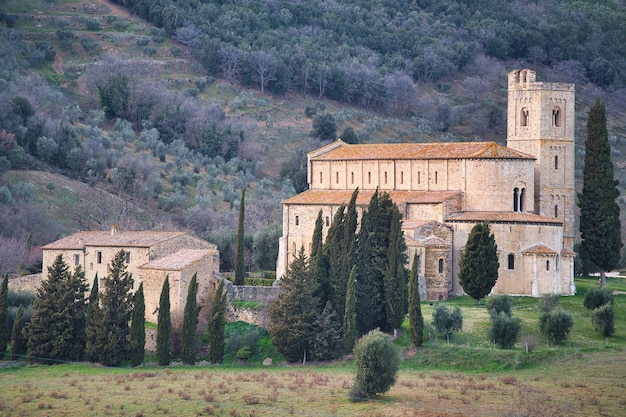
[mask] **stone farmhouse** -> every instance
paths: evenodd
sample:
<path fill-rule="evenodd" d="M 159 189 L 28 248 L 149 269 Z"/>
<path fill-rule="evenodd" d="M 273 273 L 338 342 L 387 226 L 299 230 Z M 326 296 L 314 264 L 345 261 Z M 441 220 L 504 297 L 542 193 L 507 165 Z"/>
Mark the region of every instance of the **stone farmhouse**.
<path fill-rule="evenodd" d="M 309 254 L 316 215 L 322 210 L 325 234 L 336 211 L 342 204 L 347 204 L 353 191 L 358 187 L 357 210 L 360 218 L 375 190 L 388 193 L 403 214 L 403 227 L 410 261 L 417 254 L 422 299 L 436 300 L 464 294 L 458 282 L 459 259 L 472 227 L 479 222 L 489 222 L 497 244 L 500 264 L 498 279 L 492 293 L 499 294 L 538 296 L 545 293 L 575 294 L 573 275 L 575 253 L 573 252 L 575 205 L 574 166 L 574 116 L 575 93 L 573 84 L 537 82 L 535 71 L 515 70 L 508 73 L 508 102 L 507 147 L 491 142 L 374 144 L 349 145 L 340 140 L 308 153 L 308 190 L 283 201 L 283 229 L 277 263 L 277 277 L 283 276 L 295 253 L 303 246 Z"/>
<path fill-rule="evenodd" d="M 47 271 L 58 255 L 62 256 L 72 272 L 80 265 L 83 269 L 89 285 L 98 274 L 100 290 L 103 288 L 102 279 L 109 274 L 112 260 L 122 248 L 126 254 L 127 271 L 133 275 L 135 291 L 143 282 L 146 308 L 146 320 L 157 322 L 157 310 L 163 283 L 168 275 L 170 282 L 170 300 L 172 317 L 183 312 L 189 284 L 194 274 L 197 274 L 198 290 L 198 303 L 203 303 L 215 292 L 219 270 L 219 252 L 216 245 L 194 237 L 185 232 L 122 231 L 115 226 L 109 231 L 80 231 L 44 246 L 43 251 L 43 279 L 46 278 Z"/>

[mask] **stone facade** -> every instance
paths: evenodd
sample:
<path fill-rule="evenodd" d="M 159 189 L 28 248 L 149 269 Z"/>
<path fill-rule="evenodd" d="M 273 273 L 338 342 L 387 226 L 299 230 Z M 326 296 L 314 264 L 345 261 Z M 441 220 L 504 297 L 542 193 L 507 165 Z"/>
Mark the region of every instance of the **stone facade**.
<path fill-rule="evenodd" d="M 489 222 L 498 246 L 500 267 L 494 293 L 538 296 L 544 293 L 574 294 L 573 274 L 574 204 L 574 85 L 537 82 L 533 70 L 514 70 L 509 75 L 508 134 L 506 147 L 490 142 L 378 144 L 366 145 L 347 145 L 340 140 L 307 154 L 309 190 L 283 201 L 283 235 L 280 240 L 277 277 L 284 275 L 294 254 L 303 246 L 309 254 L 316 215 L 322 210 L 326 234 L 335 211 L 343 204 L 347 204 L 354 189 L 359 188 L 357 203 L 360 218 L 374 191 L 388 192 L 403 214 L 403 225 L 410 261 L 418 254 L 420 277 L 420 289 L 426 299 L 435 300 L 464 293 L 458 282 L 459 259 L 471 228 L 478 222 Z"/>
<path fill-rule="evenodd" d="M 79 266 L 83 268 L 89 286 L 97 273 L 101 290 L 103 286 L 102 279 L 110 273 L 111 263 L 117 253 L 123 249 L 126 253 L 126 261 L 127 271 L 134 277 L 133 291 L 143 282 L 146 307 L 146 320 L 156 321 L 161 289 L 166 276 L 170 277 L 170 302 L 173 315 L 182 314 L 187 295 L 188 285 L 193 275 L 197 273 L 198 289 L 198 302 L 202 303 L 211 297 L 216 287 L 216 275 L 219 271 L 219 252 L 214 244 L 202 240 L 183 232 L 123 231 L 113 226 L 110 232 L 100 231 L 81 231 L 51 243 L 43 247 L 43 279 L 46 278 L 47 271 L 58 255 L 62 256 L 72 272 Z"/>

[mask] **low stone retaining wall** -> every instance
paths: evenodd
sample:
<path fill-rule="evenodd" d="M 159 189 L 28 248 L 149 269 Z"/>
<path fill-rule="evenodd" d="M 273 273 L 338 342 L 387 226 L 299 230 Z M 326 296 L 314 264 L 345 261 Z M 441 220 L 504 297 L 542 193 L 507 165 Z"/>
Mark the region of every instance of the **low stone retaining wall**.
<path fill-rule="evenodd" d="M 253 286 L 233 286 L 233 300 L 238 301 L 256 301 L 268 304 L 277 298 L 281 290 L 281 287 Z"/>
<path fill-rule="evenodd" d="M 34 275 L 29 275 L 12 278 L 9 278 L 8 287 L 11 292 L 30 292 L 36 294 L 39 287 L 42 281 L 42 274 L 32 274 Z"/>

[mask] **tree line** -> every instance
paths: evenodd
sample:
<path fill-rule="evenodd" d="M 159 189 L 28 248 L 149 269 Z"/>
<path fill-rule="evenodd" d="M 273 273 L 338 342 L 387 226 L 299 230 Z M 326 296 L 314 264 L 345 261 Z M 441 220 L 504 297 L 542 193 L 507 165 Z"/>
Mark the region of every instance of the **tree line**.
<path fill-rule="evenodd" d="M 13 360 L 25 357 L 30 361 L 49 364 L 85 360 L 109 366 L 129 365 L 139 367 L 145 360 L 145 305 L 143 284 L 133 293 L 133 277 L 126 269 L 124 250 L 120 250 L 111 262 L 109 275 L 102 279 L 103 287 L 101 292 L 98 276 L 94 278 L 89 294 L 84 272 L 80 266 L 72 273 L 60 254 L 48 269 L 48 275 L 38 288 L 31 319 L 25 321 L 23 305 L 16 313 L 11 332 L 7 328 L 7 298 L 8 273 L 4 278 L 0 294 L 0 354 L 4 354 L 9 341 Z M 156 350 L 158 365 L 168 366 L 175 355 L 187 364 L 194 364 L 197 358 L 198 338 L 198 315 L 201 308 L 208 308 L 210 317 L 207 330 L 211 362 L 220 363 L 224 356 L 224 333 L 227 298 L 224 288 L 224 279 L 220 282 L 210 305 L 197 306 L 196 301 L 198 287 L 195 274 L 190 283 L 186 301 L 182 326 L 173 328 L 169 300 L 169 276 L 164 281 L 158 309 L 157 340 Z M 177 332 L 181 334 L 180 347 L 174 347 L 172 335 Z"/>

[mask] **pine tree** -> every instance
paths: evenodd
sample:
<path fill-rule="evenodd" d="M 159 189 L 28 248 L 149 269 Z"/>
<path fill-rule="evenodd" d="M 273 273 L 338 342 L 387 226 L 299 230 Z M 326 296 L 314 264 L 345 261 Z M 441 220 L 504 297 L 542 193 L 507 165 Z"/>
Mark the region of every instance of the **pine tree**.
<path fill-rule="evenodd" d="M 224 357 L 225 339 L 226 312 L 228 304 L 228 295 L 225 289 L 225 281 L 223 278 L 219 284 L 212 303 L 210 316 L 208 324 L 208 334 L 210 350 L 209 354 L 211 362 L 217 364 L 222 362 Z"/>
<path fill-rule="evenodd" d="M 195 363 L 197 352 L 197 336 L 196 338 L 198 319 L 197 296 L 198 287 L 196 274 L 194 274 L 189 285 L 184 312 L 184 317 L 182 335 L 182 363 L 192 365 Z"/>
<path fill-rule="evenodd" d="M 588 112 L 587 137 L 585 144 L 585 162 L 583 170 L 583 184 L 582 193 L 578 193 L 578 204 L 581 210 L 580 227 L 583 248 L 592 262 L 599 267 L 601 272 L 600 285 L 605 286 L 605 272 L 612 270 L 618 264 L 620 257 L 620 250 L 622 246 L 619 215 L 620 210 L 615 198 L 619 197 L 618 182 L 614 178 L 614 168 L 611 158 L 611 151 L 606 124 L 606 110 L 604 104 L 597 98 L 595 103 Z"/>
<path fill-rule="evenodd" d="M 129 359 L 130 347 L 130 331 L 129 324 L 133 307 L 133 297 L 131 290 L 133 282 L 132 275 L 126 271 L 126 252 L 121 249 L 115 256 L 111 264 L 110 273 L 103 279 L 104 291 L 100 296 L 101 300 L 101 307 L 92 309 L 92 315 L 98 315 L 92 320 L 96 326 L 95 330 L 96 334 L 91 336 L 95 343 L 92 347 L 92 358 L 106 366 L 116 366 Z"/>
<path fill-rule="evenodd" d="M 241 199 L 239 207 L 239 217 L 236 243 L 235 266 L 235 285 L 245 285 L 245 280 L 244 247 L 244 231 L 245 209 L 245 189 L 243 189 L 241 195 Z"/>
<path fill-rule="evenodd" d="M 3 279 L 2 283 L 0 287 L 0 360 L 4 357 L 9 340 L 8 317 L 8 272 L 6 272 Z"/>
<path fill-rule="evenodd" d="M 415 253 L 410 274 L 408 293 L 409 322 L 411 339 L 412 343 L 417 347 L 421 347 L 423 343 L 424 322 L 421 308 L 419 288 L 419 273 L 418 257 Z"/>
<path fill-rule="evenodd" d="M 497 281 L 499 264 L 497 252 L 497 247 L 494 236 L 491 232 L 488 223 L 477 223 L 472 229 L 469 235 L 463 252 L 460 259 L 458 279 L 465 293 L 476 299 L 480 306 L 480 299 L 488 295 Z"/>
<path fill-rule="evenodd" d="M 312 355 L 314 359 L 321 360 L 333 360 L 341 356 L 342 350 L 342 325 L 338 318 L 329 300 L 320 314 L 318 314 L 316 319 L 313 324 L 313 331 L 314 335 L 312 349 Z"/>
<path fill-rule="evenodd" d="M 269 311 L 271 323 L 269 329 L 272 342 L 278 351 L 283 354 L 287 361 L 292 362 L 305 358 L 311 348 L 314 336 L 312 325 L 319 310 L 319 299 L 315 296 L 316 284 L 311 277 L 308 260 L 304 252 L 304 248 L 301 248 L 294 260 L 289 264 L 289 274 L 280 281 L 282 291 L 275 301 L 271 303 Z"/>
<path fill-rule="evenodd" d="M 145 301 L 143 288 L 143 284 L 142 282 L 134 296 L 134 303 L 131 322 L 130 333 L 130 365 L 134 367 L 139 366 L 143 363 L 145 351 L 146 334 L 145 331 Z"/>
<path fill-rule="evenodd" d="M 14 321 L 12 329 L 10 347 L 11 345 L 12 360 L 18 360 L 20 356 L 26 354 L 27 350 L 27 345 L 26 347 L 27 340 L 23 331 L 24 327 L 24 322 L 23 318 L 25 309 L 21 304 L 17 311 Z"/>
<path fill-rule="evenodd" d="M 157 361 L 160 366 L 168 366 L 171 361 L 171 341 L 172 327 L 170 307 L 170 295 L 169 276 L 167 276 L 163 284 L 159 304 L 157 330 L 157 340 L 156 344 L 157 354 Z"/>
<path fill-rule="evenodd" d="M 352 352 L 356 339 L 356 335 L 357 331 L 356 326 L 356 264 L 352 269 L 348 282 L 346 293 L 346 300 L 343 324 L 344 342 L 344 352 Z"/>
<path fill-rule="evenodd" d="M 397 336 L 397 329 L 399 329 L 406 313 L 407 297 L 407 279 L 406 270 L 404 266 L 406 262 L 406 246 L 401 228 L 401 216 L 400 212 L 395 204 L 391 208 L 391 220 L 389 242 L 389 246 L 386 272 L 384 276 L 385 306 L 387 324 L 387 328 L 394 330 L 394 336 Z"/>
<path fill-rule="evenodd" d="M 86 307 L 84 294 L 87 288 L 82 268 L 78 267 L 72 275 L 61 254 L 48 269 L 48 278 L 43 281 L 37 293 L 37 298 L 33 306 L 34 312 L 31 321 L 28 326 L 28 354 L 32 360 L 47 362 L 80 360 L 85 350 L 85 317 Z"/>

